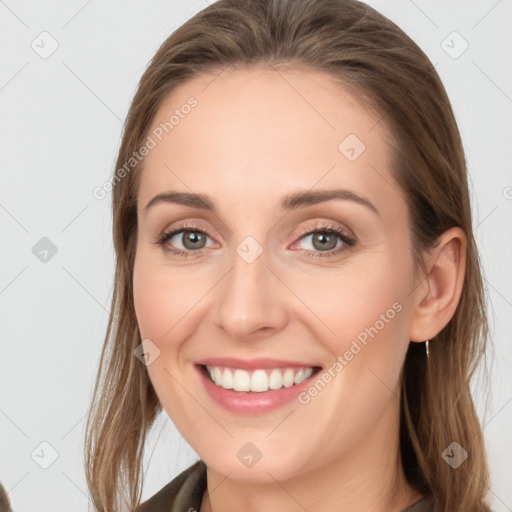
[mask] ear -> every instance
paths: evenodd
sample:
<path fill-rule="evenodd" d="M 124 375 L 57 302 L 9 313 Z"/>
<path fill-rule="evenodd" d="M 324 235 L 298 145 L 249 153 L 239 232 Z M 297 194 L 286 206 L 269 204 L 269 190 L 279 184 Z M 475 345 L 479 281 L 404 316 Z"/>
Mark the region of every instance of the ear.
<path fill-rule="evenodd" d="M 463 230 L 458 227 L 453 227 L 443 233 L 439 238 L 439 243 L 426 255 L 424 259 L 428 274 L 422 277 L 422 283 L 416 288 L 414 302 L 415 306 L 411 316 L 409 339 L 416 342 L 422 342 L 434 338 L 448 323 L 455 313 L 461 295 L 466 267 L 466 260 L 467 238 Z"/>

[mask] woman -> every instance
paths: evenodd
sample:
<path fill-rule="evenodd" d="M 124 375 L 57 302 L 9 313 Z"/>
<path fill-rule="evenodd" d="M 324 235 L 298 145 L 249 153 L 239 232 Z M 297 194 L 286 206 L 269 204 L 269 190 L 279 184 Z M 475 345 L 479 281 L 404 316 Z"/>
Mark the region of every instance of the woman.
<path fill-rule="evenodd" d="M 163 42 L 143 76 L 129 112 L 113 179 L 113 230 L 117 260 L 112 311 L 88 422 L 85 452 L 89 488 L 97 510 L 172 510 L 227 511 L 238 510 L 487 511 L 488 471 L 481 432 L 468 382 L 485 348 L 487 329 L 481 272 L 473 234 L 464 155 L 460 136 L 446 92 L 428 58 L 401 29 L 367 5 L 351 0 L 219 0 L 194 16 Z M 142 458 L 146 434 L 162 408 L 201 459 L 140 506 Z"/>

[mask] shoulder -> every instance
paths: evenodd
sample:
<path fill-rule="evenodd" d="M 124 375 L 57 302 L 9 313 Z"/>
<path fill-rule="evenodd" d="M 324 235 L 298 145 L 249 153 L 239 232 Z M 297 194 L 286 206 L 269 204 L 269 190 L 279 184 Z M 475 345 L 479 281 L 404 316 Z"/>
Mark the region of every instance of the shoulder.
<path fill-rule="evenodd" d="M 403 512 L 433 512 L 440 509 L 439 504 L 436 509 L 434 498 L 433 498 L 432 494 L 427 494 L 417 501 L 402 511 Z M 473 509 L 483 512 L 495 512 L 486 503 L 482 503 L 480 507 Z"/>
<path fill-rule="evenodd" d="M 203 493 L 206 488 L 206 466 L 202 460 L 199 460 L 181 473 L 154 495 L 135 509 L 135 512 L 162 512 L 187 511 L 190 509 L 200 510 Z"/>
<path fill-rule="evenodd" d="M 426 495 L 402 511 L 403 512 L 434 512 L 434 503 L 433 499 L 431 495 Z"/>

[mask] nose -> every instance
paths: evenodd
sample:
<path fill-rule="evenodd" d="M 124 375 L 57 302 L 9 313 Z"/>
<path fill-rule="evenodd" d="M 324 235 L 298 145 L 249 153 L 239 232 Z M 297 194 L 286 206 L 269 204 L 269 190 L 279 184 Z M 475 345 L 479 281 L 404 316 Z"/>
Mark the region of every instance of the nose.
<path fill-rule="evenodd" d="M 273 269 L 269 267 L 264 252 L 252 262 L 247 261 L 241 256 L 235 252 L 231 269 L 216 289 L 219 295 L 217 300 L 216 321 L 217 326 L 228 333 L 233 339 L 244 341 L 250 341 L 262 336 L 267 336 L 281 330 L 286 324 L 288 317 L 286 298 L 286 288 Z"/>

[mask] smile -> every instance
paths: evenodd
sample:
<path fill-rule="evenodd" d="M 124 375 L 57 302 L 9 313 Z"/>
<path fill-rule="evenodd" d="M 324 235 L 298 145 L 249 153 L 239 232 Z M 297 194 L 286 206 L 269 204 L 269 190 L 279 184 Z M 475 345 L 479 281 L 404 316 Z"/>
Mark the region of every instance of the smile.
<path fill-rule="evenodd" d="M 318 373 L 322 370 L 322 366 L 308 366 L 303 363 L 265 359 L 246 361 L 240 359 L 226 358 L 211 358 L 195 362 L 196 370 L 207 396 L 224 409 L 237 415 L 262 415 L 294 402 L 299 394 L 307 388 Z"/>
<path fill-rule="evenodd" d="M 239 392 L 265 392 L 269 390 L 277 390 L 284 387 L 288 388 L 301 383 L 310 377 L 314 371 L 314 367 L 292 368 L 256 369 L 251 371 L 215 366 L 205 365 L 210 378 L 216 385 L 225 389 L 232 389 Z"/>

